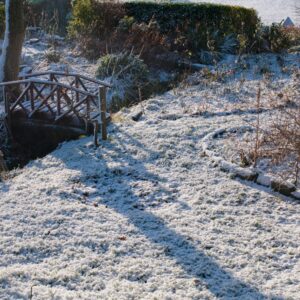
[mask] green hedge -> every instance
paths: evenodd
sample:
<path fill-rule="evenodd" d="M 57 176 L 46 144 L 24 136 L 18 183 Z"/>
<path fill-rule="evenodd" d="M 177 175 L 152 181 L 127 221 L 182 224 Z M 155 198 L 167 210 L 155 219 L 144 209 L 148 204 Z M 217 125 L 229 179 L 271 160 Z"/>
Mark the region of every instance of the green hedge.
<path fill-rule="evenodd" d="M 100 2 L 96 0 L 75 0 L 73 8 L 73 16 L 69 24 L 68 31 L 71 37 L 88 36 L 100 39 L 106 39 L 107 33 L 111 33 L 115 30 L 121 19 L 125 17 L 134 19 L 136 23 L 147 23 L 155 21 L 159 26 L 159 30 L 162 35 L 168 36 L 170 40 L 175 41 L 182 40 L 186 50 L 196 51 L 197 49 L 207 47 L 210 37 L 214 32 L 218 32 L 218 37 L 221 39 L 230 34 L 240 38 L 248 45 L 251 45 L 260 21 L 255 10 L 236 6 L 229 6 L 216 4 L 196 3 L 166 3 L 144 2 Z"/>
<path fill-rule="evenodd" d="M 91 35 L 97 37 L 102 37 L 114 30 L 117 26 L 120 20 L 125 16 L 125 12 L 123 8 L 123 4 L 115 2 L 100 2 L 96 0 L 75 0 L 73 2 L 72 17 L 69 23 L 68 30 L 69 35 L 73 37 Z"/>
<path fill-rule="evenodd" d="M 169 3 L 135 2 L 129 2 L 124 4 L 127 15 L 132 16 L 138 21 L 143 22 L 148 22 L 152 19 L 155 19 L 159 24 L 162 31 L 163 32 L 167 33 L 177 28 L 184 30 L 198 26 L 203 28 L 200 30 L 210 29 L 214 29 L 223 34 L 229 34 L 233 33 L 238 34 L 245 34 L 248 38 L 252 38 L 257 28 L 259 20 L 255 10 L 236 6 L 231 6 L 215 4 L 198 3 Z"/>

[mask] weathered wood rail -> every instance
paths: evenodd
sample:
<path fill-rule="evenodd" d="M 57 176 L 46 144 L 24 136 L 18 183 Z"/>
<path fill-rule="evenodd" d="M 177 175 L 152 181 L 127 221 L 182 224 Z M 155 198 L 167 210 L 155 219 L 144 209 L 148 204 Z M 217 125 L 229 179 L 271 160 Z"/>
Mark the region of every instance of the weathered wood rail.
<path fill-rule="evenodd" d="M 68 127 L 86 132 L 91 131 L 91 127 L 95 126 L 102 129 L 102 138 L 106 140 L 106 122 L 109 117 L 106 110 L 106 99 L 107 89 L 111 87 L 108 83 L 94 79 L 75 73 L 51 72 L 30 73 L 16 81 L 0 83 L 3 90 L 3 95 L 5 103 L 5 114 L 8 126 L 11 128 L 14 122 L 23 123 L 34 122 L 42 126 L 57 126 Z"/>

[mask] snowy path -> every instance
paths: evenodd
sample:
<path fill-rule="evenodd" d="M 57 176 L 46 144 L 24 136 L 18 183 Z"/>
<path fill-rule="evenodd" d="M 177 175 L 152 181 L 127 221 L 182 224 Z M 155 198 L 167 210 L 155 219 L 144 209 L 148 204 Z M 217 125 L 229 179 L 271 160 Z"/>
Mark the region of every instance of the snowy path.
<path fill-rule="evenodd" d="M 31 163 L 15 178 L 5 183 L 0 183 L 0 230 L 0 299 L 46 299 L 297 299 L 300 292 L 299 280 L 300 270 L 299 258 L 300 238 L 299 221 L 300 205 L 288 199 L 283 199 L 263 190 L 232 179 L 211 164 L 206 157 L 201 156 L 200 141 L 206 134 L 220 127 L 238 125 L 245 116 L 238 115 L 206 118 L 182 112 L 180 96 L 169 93 L 144 103 L 145 116 L 137 123 L 131 121 L 123 114 L 119 123 L 112 125 L 109 140 L 96 150 L 92 146 L 90 138 L 63 144 L 61 148 L 44 158 Z"/>

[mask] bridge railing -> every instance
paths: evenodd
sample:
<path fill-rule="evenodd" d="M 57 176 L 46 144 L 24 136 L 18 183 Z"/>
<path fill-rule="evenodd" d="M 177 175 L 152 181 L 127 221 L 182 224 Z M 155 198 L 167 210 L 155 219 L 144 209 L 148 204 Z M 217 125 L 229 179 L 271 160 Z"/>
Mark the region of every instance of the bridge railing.
<path fill-rule="evenodd" d="M 20 79 L 26 79 L 39 77 L 40 78 L 44 76 L 48 77 L 49 81 L 53 81 L 60 82 L 60 79 L 65 78 L 71 78 L 71 82 L 67 83 L 71 86 L 73 86 L 77 88 L 81 88 L 87 91 L 91 88 L 91 84 L 93 84 L 99 86 L 103 86 L 109 88 L 113 87 L 109 83 L 93 78 L 81 74 L 70 72 L 48 71 L 44 71 L 46 72 L 38 72 L 26 74 L 21 76 Z"/>
<path fill-rule="evenodd" d="M 93 93 L 98 94 L 98 87 L 101 86 L 108 88 L 110 88 L 113 86 L 108 83 L 94 78 L 92 78 L 81 74 L 70 72 L 48 71 L 44 71 L 46 72 L 39 72 L 31 73 L 23 75 L 20 79 L 24 79 L 37 78 L 44 79 L 55 82 L 60 82 L 65 83 L 69 85 L 78 89 L 82 89 Z"/>
<path fill-rule="evenodd" d="M 95 122 L 102 122 L 102 127 L 106 127 L 106 90 L 111 86 L 104 82 L 74 73 L 50 72 L 40 72 L 26 75 L 20 80 L 9 82 L 1 83 L 0 87 L 2 87 L 5 101 L 5 110 L 7 119 L 9 124 L 14 113 L 21 113 L 25 118 L 30 119 L 42 113 L 47 114 L 47 118 L 50 118 L 53 123 L 57 123 L 67 117 L 76 117 L 87 124 Z M 59 76 L 66 78 L 67 77 L 72 79 L 71 83 L 66 83 L 58 82 L 62 79 Z M 94 83 L 93 91 L 86 83 Z M 49 80 L 39 78 L 46 75 L 49 76 Z M 95 90 L 95 85 L 98 87 Z"/>

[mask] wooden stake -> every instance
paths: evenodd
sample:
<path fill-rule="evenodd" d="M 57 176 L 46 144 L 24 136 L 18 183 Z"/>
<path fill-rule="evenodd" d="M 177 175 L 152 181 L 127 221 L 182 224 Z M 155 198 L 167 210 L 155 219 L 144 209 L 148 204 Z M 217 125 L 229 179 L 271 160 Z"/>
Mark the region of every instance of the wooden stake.
<path fill-rule="evenodd" d="M 3 94 L 5 107 L 5 111 L 7 128 L 8 128 L 9 132 L 11 132 L 11 113 L 9 100 L 6 96 L 6 90 L 4 85 L 3 88 Z"/>
<path fill-rule="evenodd" d="M 4 156 L 1 150 L 0 151 L 0 174 L 1 172 L 5 172 L 7 171 L 7 167 L 4 159 Z"/>
<path fill-rule="evenodd" d="M 57 103 L 56 102 L 57 109 L 57 113 L 56 117 L 59 117 L 61 113 L 61 87 L 57 87 L 57 101 L 56 99 Z M 53 99 L 55 99 L 54 96 L 54 95 L 50 97 Z"/>
<path fill-rule="evenodd" d="M 78 90 L 79 88 L 79 82 L 77 74 L 75 77 L 75 86 Z M 79 94 L 77 90 L 76 95 L 76 103 L 80 102 L 79 101 Z"/>
<path fill-rule="evenodd" d="M 94 124 L 94 143 L 95 147 L 99 147 L 98 138 L 99 125 L 98 121 L 95 121 Z"/>
<path fill-rule="evenodd" d="M 101 117 L 101 126 L 102 136 L 102 140 L 107 140 L 107 132 L 106 115 L 106 87 L 102 87 L 99 87 L 99 106 Z"/>
<path fill-rule="evenodd" d="M 33 111 L 35 109 L 34 102 L 34 96 L 33 83 L 30 83 L 30 96 L 31 110 Z"/>

